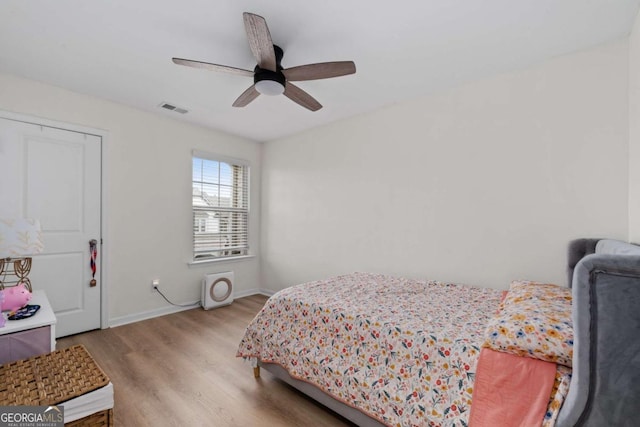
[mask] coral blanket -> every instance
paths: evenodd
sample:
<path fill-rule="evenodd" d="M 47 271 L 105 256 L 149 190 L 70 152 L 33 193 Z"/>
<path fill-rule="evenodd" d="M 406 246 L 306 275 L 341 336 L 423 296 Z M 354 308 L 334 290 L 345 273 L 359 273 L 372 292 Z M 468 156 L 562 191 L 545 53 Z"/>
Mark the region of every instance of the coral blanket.
<path fill-rule="evenodd" d="M 556 374 L 556 364 L 536 359 L 499 352 L 486 348 L 482 348 L 478 363 L 469 423 L 470 427 L 501 426 L 518 427 L 541 426 L 548 406 Z"/>

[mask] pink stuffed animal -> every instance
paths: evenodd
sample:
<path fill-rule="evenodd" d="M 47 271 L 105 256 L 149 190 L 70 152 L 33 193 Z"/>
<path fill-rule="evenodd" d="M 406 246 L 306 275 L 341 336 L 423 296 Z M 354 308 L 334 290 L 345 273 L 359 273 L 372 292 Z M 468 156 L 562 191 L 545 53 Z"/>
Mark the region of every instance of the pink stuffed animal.
<path fill-rule="evenodd" d="M 0 298 L 0 311 L 14 311 L 26 306 L 31 299 L 31 292 L 26 287 L 24 283 L 20 283 L 18 286 L 8 287 L 0 291 L 0 294 L 4 294 Z"/>

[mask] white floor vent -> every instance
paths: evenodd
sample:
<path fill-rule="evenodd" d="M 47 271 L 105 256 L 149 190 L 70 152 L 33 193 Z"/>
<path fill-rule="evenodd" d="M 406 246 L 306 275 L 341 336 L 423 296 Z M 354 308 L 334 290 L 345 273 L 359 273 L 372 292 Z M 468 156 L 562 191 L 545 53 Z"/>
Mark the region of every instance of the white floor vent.
<path fill-rule="evenodd" d="M 203 280 L 201 305 L 206 310 L 217 307 L 231 304 L 234 299 L 233 285 L 234 279 L 234 272 L 221 272 L 223 273 L 206 274 Z"/>

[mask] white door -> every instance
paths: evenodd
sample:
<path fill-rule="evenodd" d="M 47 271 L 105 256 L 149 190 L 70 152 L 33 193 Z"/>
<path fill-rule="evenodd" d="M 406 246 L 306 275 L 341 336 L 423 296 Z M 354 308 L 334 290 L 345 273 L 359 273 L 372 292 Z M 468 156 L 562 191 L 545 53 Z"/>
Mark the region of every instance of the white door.
<path fill-rule="evenodd" d="M 56 335 L 60 337 L 99 328 L 101 324 L 101 307 L 100 252 L 96 261 L 95 286 L 91 286 L 92 274 L 89 241 L 93 239 L 97 240 L 99 253 L 101 238 L 101 137 L 77 132 L 0 118 L 0 218 L 31 218 L 40 219 L 44 248 L 42 253 L 34 256 L 30 279 L 34 290 L 41 289 L 45 290 L 57 318 Z"/>

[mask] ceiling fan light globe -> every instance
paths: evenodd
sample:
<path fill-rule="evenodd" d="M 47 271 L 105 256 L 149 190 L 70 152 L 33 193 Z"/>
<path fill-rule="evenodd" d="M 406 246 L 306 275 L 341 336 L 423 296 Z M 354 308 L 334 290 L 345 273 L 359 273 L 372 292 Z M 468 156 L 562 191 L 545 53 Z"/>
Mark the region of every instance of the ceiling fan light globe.
<path fill-rule="evenodd" d="M 256 81 L 255 86 L 256 90 L 261 94 L 271 96 L 279 95 L 284 93 L 285 87 L 280 82 L 272 80 L 261 80 L 257 82 Z"/>

